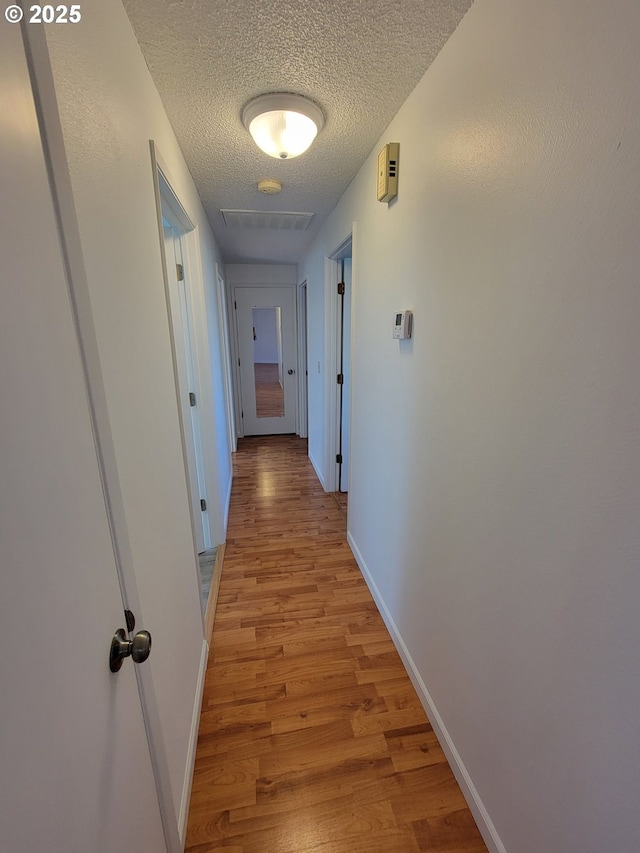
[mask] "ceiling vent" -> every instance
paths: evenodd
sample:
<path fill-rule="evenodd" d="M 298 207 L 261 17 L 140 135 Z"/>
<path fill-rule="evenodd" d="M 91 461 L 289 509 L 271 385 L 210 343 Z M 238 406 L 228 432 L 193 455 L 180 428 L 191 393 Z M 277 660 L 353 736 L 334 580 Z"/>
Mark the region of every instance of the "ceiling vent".
<path fill-rule="evenodd" d="M 275 230 L 295 232 L 305 232 L 314 214 L 310 213 L 286 212 L 271 212 L 248 210 L 236 210 L 222 209 L 221 211 L 226 227 L 230 229 L 253 230 Z"/>

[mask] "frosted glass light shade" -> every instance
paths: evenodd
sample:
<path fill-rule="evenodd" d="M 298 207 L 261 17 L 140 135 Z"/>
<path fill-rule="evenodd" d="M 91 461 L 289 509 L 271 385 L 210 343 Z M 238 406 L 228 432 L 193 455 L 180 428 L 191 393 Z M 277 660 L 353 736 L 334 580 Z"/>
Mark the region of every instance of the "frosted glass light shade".
<path fill-rule="evenodd" d="M 287 159 L 298 156 L 308 149 L 317 134 L 317 126 L 312 120 L 302 114 L 290 111 L 271 111 L 258 116 L 249 124 L 249 132 L 260 149 L 272 157 L 283 159 Z"/>
<path fill-rule="evenodd" d="M 263 95 L 250 102 L 243 110 L 242 119 L 245 126 L 260 149 L 276 159 L 290 159 L 300 155 L 309 148 L 324 123 L 324 117 L 319 107 L 302 96 L 287 93 Z"/>

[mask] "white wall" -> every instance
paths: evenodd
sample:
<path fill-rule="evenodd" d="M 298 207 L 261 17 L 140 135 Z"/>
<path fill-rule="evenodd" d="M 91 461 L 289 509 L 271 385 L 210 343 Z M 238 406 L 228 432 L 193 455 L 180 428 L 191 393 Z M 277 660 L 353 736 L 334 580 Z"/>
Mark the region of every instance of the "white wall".
<path fill-rule="evenodd" d="M 194 720 L 198 721 L 198 682 L 202 667 L 203 627 L 175 392 L 149 145 L 152 138 L 169 172 L 167 176 L 198 230 L 199 252 L 195 261 L 201 265 L 205 291 L 198 293 L 212 321 L 216 314 L 215 277 L 216 247 L 193 183 L 121 3 L 90 0 L 82 4 L 82 24 L 46 28 L 78 216 L 102 370 L 134 567 L 143 610 L 137 622 L 152 632 L 154 643 L 150 659 L 166 743 L 176 812 L 184 816 Z M 219 344 L 212 322 L 211 390 L 216 424 L 210 429 L 217 444 L 218 512 L 226 496 L 231 472 L 222 389 Z"/>
<path fill-rule="evenodd" d="M 277 308 L 253 308 L 254 327 L 256 337 L 254 341 L 254 363 L 270 363 L 274 364 L 279 362 Z"/>
<path fill-rule="evenodd" d="M 256 287 L 263 286 L 267 287 L 276 286 L 291 286 L 297 284 L 297 266 L 293 264 L 268 264 L 260 263 L 254 264 L 249 263 L 245 264 L 226 264 L 227 287 L 243 286 Z"/>
<path fill-rule="evenodd" d="M 633 0 L 597 3 L 508 0 L 478 0 L 387 130 L 326 224 L 304 263 L 311 312 L 324 312 L 324 260 L 358 222 L 354 250 L 350 540 L 413 669 L 413 676 L 469 782 L 476 814 L 484 809 L 492 849 L 520 853 L 632 853 L 640 848 L 640 790 L 638 712 L 640 705 L 640 483 L 638 434 L 640 403 L 639 103 L 638 4 Z M 309 323 L 310 451 L 322 460 L 322 385 L 315 369 L 325 356 L 321 324 Z M 388 206 L 375 202 L 376 152 L 387 141 L 400 142 L 399 198 Z M 414 310 L 414 338 L 400 343 L 390 338 L 393 314 L 408 307 Z"/>

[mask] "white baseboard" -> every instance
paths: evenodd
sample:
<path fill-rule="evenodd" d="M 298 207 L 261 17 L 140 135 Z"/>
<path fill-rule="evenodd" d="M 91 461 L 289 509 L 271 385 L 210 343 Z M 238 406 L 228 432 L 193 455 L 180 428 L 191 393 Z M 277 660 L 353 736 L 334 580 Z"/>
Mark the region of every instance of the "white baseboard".
<path fill-rule="evenodd" d="M 490 853 L 508 853 L 505 848 L 455 745 L 414 662 L 350 531 L 346 534 L 348 542 L 397 649 L 401 657 L 431 724 L 451 767 Z"/>
<path fill-rule="evenodd" d="M 189 744 L 182 795 L 178 827 L 181 843 L 184 848 L 186 838 L 187 822 L 190 802 L 199 726 L 202 700 L 209 649 L 207 642 L 203 640 L 200 665 L 193 710 L 189 740 Z"/>
<path fill-rule="evenodd" d="M 327 491 L 326 485 L 323 477 L 320 468 L 311 454 L 309 452 L 309 458 L 319 480 L 324 490 Z"/>

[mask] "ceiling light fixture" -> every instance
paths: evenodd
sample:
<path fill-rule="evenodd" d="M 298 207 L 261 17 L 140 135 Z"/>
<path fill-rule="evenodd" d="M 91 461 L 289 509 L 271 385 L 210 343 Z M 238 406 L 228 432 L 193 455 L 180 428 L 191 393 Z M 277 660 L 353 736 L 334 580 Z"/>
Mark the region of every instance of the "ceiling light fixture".
<path fill-rule="evenodd" d="M 260 149 L 272 157 L 279 159 L 289 159 L 298 156 L 308 149 L 324 124 L 324 116 L 321 109 L 314 103 L 303 96 L 289 93 L 270 93 L 255 98 L 244 107 L 242 114 L 243 123 Z"/>

